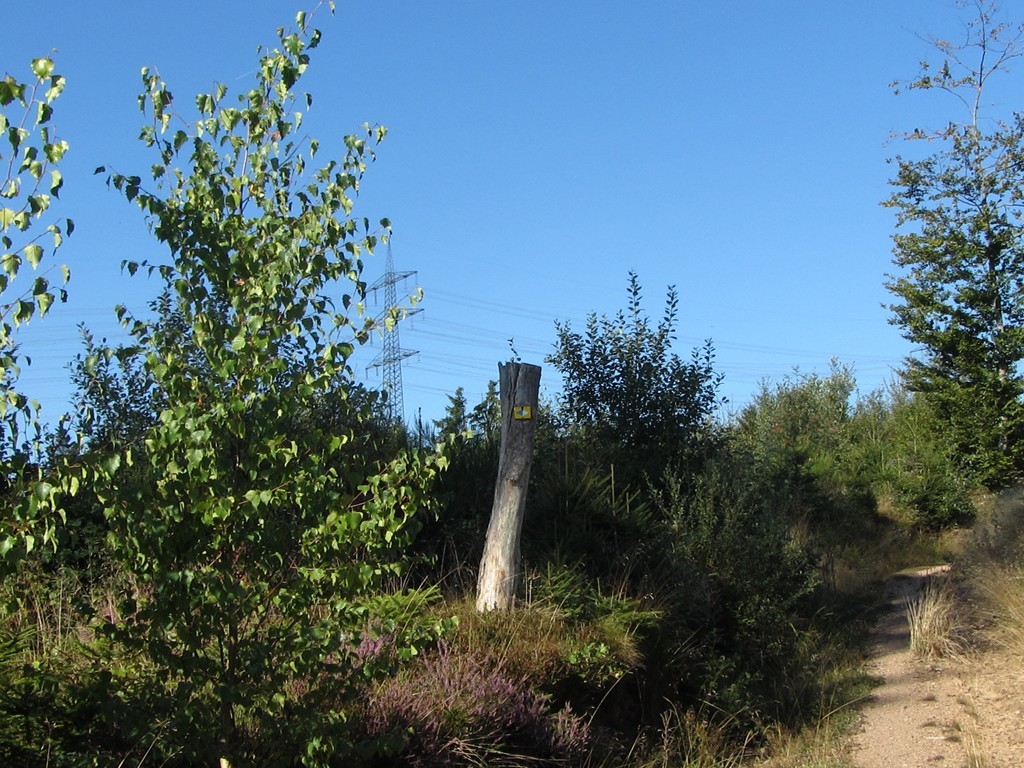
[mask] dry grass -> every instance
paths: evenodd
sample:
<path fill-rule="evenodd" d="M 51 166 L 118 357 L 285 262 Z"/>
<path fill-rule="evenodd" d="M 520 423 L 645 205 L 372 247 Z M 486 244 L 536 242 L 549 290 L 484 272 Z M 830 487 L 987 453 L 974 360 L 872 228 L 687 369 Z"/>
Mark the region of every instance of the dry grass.
<path fill-rule="evenodd" d="M 989 498 L 984 516 L 976 527 L 974 539 L 968 555 L 971 565 L 971 583 L 974 591 L 980 599 L 982 617 L 988 628 L 987 635 L 1020 663 L 1020 672 L 1024 675 L 1024 488 L 1016 487 Z"/>
<path fill-rule="evenodd" d="M 989 620 L 991 637 L 1019 660 L 1024 668 L 1024 569 L 1016 565 L 1000 565 L 996 563 L 988 563 L 977 568 L 975 579 L 975 585 L 983 600 L 985 617 Z"/>
<path fill-rule="evenodd" d="M 963 660 L 967 650 L 963 629 L 965 623 L 963 605 L 949 576 L 928 578 L 918 596 L 908 601 L 907 612 L 910 629 L 910 644 L 912 652 L 921 658 Z"/>
<path fill-rule="evenodd" d="M 988 768 L 988 758 L 982 744 L 981 733 L 976 720 L 972 718 L 960 724 L 960 734 L 965 753 L 967 768 Z"/>

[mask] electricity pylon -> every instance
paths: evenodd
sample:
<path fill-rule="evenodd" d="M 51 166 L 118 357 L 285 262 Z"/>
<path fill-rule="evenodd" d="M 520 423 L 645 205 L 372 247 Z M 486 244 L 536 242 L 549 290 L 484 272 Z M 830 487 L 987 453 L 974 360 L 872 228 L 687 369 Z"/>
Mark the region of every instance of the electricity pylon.
<path fill-rule="evenodd" d="M 369 287 L 369 291 L 375 293 L 382 288 L 384 292 L 384 309 L 375 319 L 384 328 L 383 337 L 383 350 L 366 368 L 383 368 L 383 377 L 384 389 L 387 395 L 386 406 L 386 413 L 390 421 L 397 423 L 404 422 L 404 397 L 402 377 L 402 361 L 406 358 L 418 353 L 416 350 L 408 350 L 401 347 L 399 335 L 399 320 L 423 310 L 417 308 L 409 309 L 400 307 L 398 303 L 396 284 L 416 274 L 414 271 L 395 272 L 390 240 L 387 247 L 386 270 L 384 275 Z"/>

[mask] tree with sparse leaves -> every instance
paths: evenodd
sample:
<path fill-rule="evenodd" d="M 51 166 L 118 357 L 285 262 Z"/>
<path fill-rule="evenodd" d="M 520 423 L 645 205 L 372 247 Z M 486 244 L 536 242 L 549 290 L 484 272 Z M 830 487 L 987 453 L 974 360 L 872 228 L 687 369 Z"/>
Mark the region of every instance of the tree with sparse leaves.
<path fill-rule="evenodd" d="M 381 656 L 366 650 L 367 638 L 375 633 L 400 656 L 415 652 L 414 640 L 390 620 L 386 601 L 366 602 L 384 579 L 402 573 L 404 550 L 431 504 L 426 491 L 445 459 L 437 452 L 401 448 L 384 459 L 362 449 L 363 435 L 374 416 L 358 393 L 349 359 L 375 329 L 361 309 L 365 291 L 360 268 L 389 226 L 352 218 L 353 199 L 383 127 L 344 137 L 344 157 L 312 168 L 320 143 L 299 138 L 298 129 L 311 98 L 293 93 L 321 36 L 300 12 L 295 33 L 279 29 L 280 47 L 261 52 L 256 85 L 232 103 L 224 86 L 197 97 L 195 122 L 181 118 L 171 92 L 153 70 L 144 70 L 140 107 L 152 118 L 141 137 L 156 156 L 149 180 L 114 172 L 109 183 L 141 208 L 170 258 L 156 262 L 125 262 L 128 273 L 147 272 L 162 278 L 175 323 L 137 318 L 119 308 L 161 409 L 153 425 L 93 456 L 87 480 L 103 506 L 112 554 L 131 572 L 139 588 L 123 602 L 107 631 L 119 645 L 142 653 L 155 677 L 139 702 L 142 712 L 166 714 L 135 724 L 146 732 L 127 734 L 166 755 L 210 765 L 327 764 L 354 749 L 348 715 L 360 679 L 371 679 Z M 339 416 L 326 422 L 311 417 L 328 397 Z M 120 468 L 141 465 L 145 483 Z"/>
<path fill-rule="evenodd" d="M 65 301 L 69 270 L 61 266 L 56 281 L 44 261 L 54 253 L 75 227 L 69 218 L 45 222 L 64 182 L 58 167 L 69 145 L 56 135 L 52 122 L 54 103 L 64 90 L 65 78 L 56 72 L 52 58 L 44 57 L 31 61 L 32 80 L 23 83 L 8 73 L 0 80 L 0 491 L 0 556 L 32 550 L 39 532 L 45 540 L 53 535 L 53 521 L 48 519 L 39 525 L 40 507 L 51 504 L 54 488 L 44 477 L 39 464 L 41 458 L 39 404 L 18 390 L 17 381 L 26 358 L 19 352 L 15 331 L 34 317 L 44 317 L 55 300 Z M 34 272 L 30 277 L 23 268 L 27 265 Z"/>
<path fill-rule="evenodd" d="M 899 271 L 886 284 L 895 297 L 892 322 L 921 350 L 908 359 L 905 374 L 908 387 L 923 394 L 949 429 L 961 458 L 977 478 L 993 486 L 1007 482 L 1024 470 L 1024 378 L 1021 363 L 1024 359 L 1024 114 L 1015 113 L 1006 121 L 982 120 L 983 95 L 991 78 L 1024 53 L 1022 30 L 996 21 L 994 4 L 979 4 L 963 45 L 933 41 L 944 62 L 933 70 L 926 62 L 909 89 L 940 90 L 954 94 L 966 108 L 966 118 L 932 133 L 915 131 L 907 138 L 928 140 L 942 148 L 923 159 L 896 158 L 897 174 L 891 182 L 895 189 L 885 205 L 895 210 L 900 231 L 894 236 L 894 262 Z"/>

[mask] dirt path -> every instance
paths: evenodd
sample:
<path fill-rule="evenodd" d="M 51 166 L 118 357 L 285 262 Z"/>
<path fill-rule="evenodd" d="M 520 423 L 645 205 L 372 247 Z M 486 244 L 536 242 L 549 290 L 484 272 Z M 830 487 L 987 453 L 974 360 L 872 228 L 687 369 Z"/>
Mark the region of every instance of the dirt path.
<path fill-rule="evenodd" d="M 889 607 L 875 631 L 872 671 L 884 681 L 876 690 L 872 701 L 864 707 L 862 731 L 855 736 L 852 760 L 856 768 L 931 768 L 937 766 L 977 768 L 1014 768 L 1024 765 L 1024 687 L 997 650 L 980 651 L 961 661 L 915 659 L 909 648 L 909 630 L 906 614 L 906 602 L 918 594 L 928 576 L 942 577 L 943 568 L 904 571 L 890 581 L 887 594 Z"/>

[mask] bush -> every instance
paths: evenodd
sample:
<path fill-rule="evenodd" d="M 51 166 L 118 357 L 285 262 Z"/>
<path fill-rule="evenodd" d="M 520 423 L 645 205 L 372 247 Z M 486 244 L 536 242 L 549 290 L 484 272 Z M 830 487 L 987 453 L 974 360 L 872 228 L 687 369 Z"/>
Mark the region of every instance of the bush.
<path fill-rule="evenodd" d="M 573 330 L 569 323 L 557 323 L 556 350 L 548 359 L 564 377 L 563 420 L 568 432 L 581 449 L 588 464 L 603 469 L 615 465 L 624 484 L 659 478 L 667 465 L 682 466 L 700 462 L 701 454 L 715 435 L 713 416 L 720 403 L 717 392 L 722 377 L 713 370 L 714 350 L 710 341 L 694 351 L 688 363 L 672 352 L 679 301 L 674 288 L 669 288 L 664 316 L 654 327 L 642 309 L 641 287 L 636 273 L 629 273 L 628 308 L 612 317 L 590 314 L 583 334 Z"/>
<path fill-rule="evenodd" d="M 392 764 L 406 766 L 507 766 L 534 765 L 539 760 L 573 764 L 581 762 L 589 744 L 588 726 L 567 707 L 552 714 L 547 699 L 534 691 L 525 676 L 514 672 L 487 650 L 475 652 L 456 651 L 443 642 L 436 651 L 425 655 L 417 664 L 381 686 L 367 708 L 367 727 L 374 738 L 390 737 L 402 741 Z"/>
<path fill-rule="evenodd" d="M 959 466 L 953 448 L 944 437 L 942 424 L 925 397 L 893 386 L 888 392 L 877 392 L 859 401 L 850 426 L 853 443 L 851 458 L 862 467 L 877 495 L 890 501 L 899 522 L 920 531 L 936 531 L 969 524 L 975 519 L 976 510 L 971 499 L 972 484 Z"/>
<path fill-rule="evenodd" d="M 670 477 L 660 501 L 665 517 L 670 520 L 675 559 L 705 575 L 707 593 L 711 596 L 712 621 L 700 630 L 707 635 L 706 676 L 699 694 L 713 705 L 747 722 L 764 717 L 785 719 L 800 711 L 805 703 L 792 700 L 792 689 L 805 687 L 793 680 L 802 673 L 797 647 L 801 629 L 816 610 L 815 590 L 819 582 L 814 554 L 791 536 L 784 512 L 786 486 L 741 452 L 722 451 L 694 481 L 692 491 Z"/>

